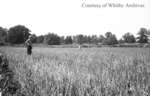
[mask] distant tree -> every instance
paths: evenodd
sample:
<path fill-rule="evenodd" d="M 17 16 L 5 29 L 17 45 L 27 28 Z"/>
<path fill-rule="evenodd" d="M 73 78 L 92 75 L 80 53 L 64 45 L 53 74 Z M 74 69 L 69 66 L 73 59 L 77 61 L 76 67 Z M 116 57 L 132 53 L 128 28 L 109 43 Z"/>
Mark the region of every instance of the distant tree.
<path fill-rule="evenodd" d="M 101 43 L 105 40 L 105 37 L 102 35 L 100 35 L 98 39 L 98 42 Z"/>
<path fill-rule="evenodd" d="M 7 32 L 8 30 L 4 28 L 0 27 L 0 45 L 4 45 L 7 41 Z"/>
<path fill-rule="evenodd" d="M 44 43 L 48 44 L 49 45 L 60 45 L 60 37 L 56 34 L 52 33 L 48 33 L 48 34 L 44 36 Z"/>
<path fill-rule="evenodd" d="M 133 36 L 132 34 L 128 32 L 129 33 L 125 33 L 123 36 L 124 42 L 127 43 L 135 43 L 136 41 L 135 36 L 134 38 L 134 34 Z"/>
<path fill-rule="evenodd" d="M 118 40 L 118 43 L 123 44 L 121 43 L 125 43 L 125 42 L 122 38 Z"/>
<path fill-rule="evenodd" d="M 105 35 L 106 38 L 112 37 L 113 34 L 110 32 L 106 32 Z"/>
<path fill-rule="evenodd" d="M 60 44 L 65 44 L 65 38 L 66 37 L 62 36 L 60 38 Z"/>
<path fill-rule="evenodd" d="M 87 41 L 90 45 L 91 41 L 91 36 L 87 36 Z"/>
<path fill-rule="evenodd" d="M 87 43 L 88 44 L 92 43 L 92 38 L 89 34 L 88 36 L 86 35 L 84 36 L 83 37 L 83 43 Z"/>
<path fill-rule="evenodd" d="M 19 44 L 24 43 L 26 39 L 27 39 L 30 34 L 29 32 L 31 31 L 26 27 L 22 25 L 16 25 L 18 26 L 11 27 L 8 32 L 8 41 L 13 44 Z"/>
<path fill-rule="evenodd" d="M 34 33 L 32 36 L 32 41 L 33 43 L 37 43 L 37 37 Z"/>
<path fill-rule="evenodd" d="M 137 42 L 142 43 L 147 43 L 148 42 L 148 38 L 146 34 L 147 32 L 148 34 L 148 30 L 145 28 L 141 28 L 139 32 L 138 33 L 139 37 L 138 35 L 137 40 L 138 38 Z"/>
<path fill-rule="evenodd" d="M 118 41 L 114 33 L 111 38 L 112 43 L 110 44 L 118 44 Z"/>
<path fill-rule="evenodd" d="M 93 44 L 97 44 L 98 43 L 98 39 L 97 35 L 92 35 L 91 38 L 91 43 Z"/>
<path fill-rule="evenodd" d="M 104 42 L 103 40 L 103 44 L 110 45 L 117 44 L 118 42 L 116 36 L 110 32 L 108 32 L 104 35 L 106 36 Z"/>
<path fill-rule="evenodd" d="M 79 44 L 83 44 L 84 38 L 85 37 L 81 34 L 80 34 L 76 36 L 77 43 Z"/>
<path fill-rule="evenodd" d="M 89 36 L 85 35 L 83 37 L 83 43 L 88 43 L 88 37 Z"/>
<path fill-rule="evenodd" d="M 74 37 L 71 39 L 73 39 L 73 43 L 77 43 L 77 39 L 76 36 L 72 36 Z"/>
<path fill-rule="evenodd" d="M 71 36 L 67 36 L 65 39 L 65 44 L 72 44 L 73 42 L 72 37 Z"/>
<path fill-rule="evenodd" d="M 37 43 L 43 43 L 44 41 L 44 36 L 42 35 L 38 36 L 37 35 L 36 42 Z"/>

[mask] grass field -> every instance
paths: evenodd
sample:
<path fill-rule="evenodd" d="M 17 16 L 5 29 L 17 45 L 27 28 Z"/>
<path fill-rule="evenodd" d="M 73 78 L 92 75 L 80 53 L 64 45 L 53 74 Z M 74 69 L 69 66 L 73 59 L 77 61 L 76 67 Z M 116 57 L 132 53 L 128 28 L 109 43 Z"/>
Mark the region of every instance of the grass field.
<path fill-rule="evenodd" d="M 34 47 L 32 56 L 26 56 L 26 49 L 21 47 L 0 47 L 0 50 L 5 53 L 9 62 L 10 66 L 13 70 L 15 74 L 15 79 L 18 80 L 21 85 L 21 87 L 16 94 L 24 94 L 24 96 L 150 96 L 150 49 L 148 48 L 89 48 L 85 48 L 81 49 L 73 48 L 42 48 Z"/>

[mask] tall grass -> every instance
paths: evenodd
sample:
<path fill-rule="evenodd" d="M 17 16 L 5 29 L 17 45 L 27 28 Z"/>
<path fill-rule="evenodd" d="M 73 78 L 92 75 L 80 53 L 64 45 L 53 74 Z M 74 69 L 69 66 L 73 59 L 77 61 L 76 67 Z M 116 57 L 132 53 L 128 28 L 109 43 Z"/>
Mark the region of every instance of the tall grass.
<path fill-rule="evenodd" d="M 70 48 L 66 49 L 56 48 L 33 48 L 33 55 L 29 56 L 26 55 L 26 49 L 22 48 L 8 47 L 4 47 L 0 49 L 6 54 L 9 61 L 10 66 L 14 71 L 15 77 L 19 82 L 21 84 L 21 88 L 17 91 L 16 95 L 21 94 L 25 96 L 150 96 L 150 49 L 143 48 L 100 48 L 82 49 L 82 50 Z"/>

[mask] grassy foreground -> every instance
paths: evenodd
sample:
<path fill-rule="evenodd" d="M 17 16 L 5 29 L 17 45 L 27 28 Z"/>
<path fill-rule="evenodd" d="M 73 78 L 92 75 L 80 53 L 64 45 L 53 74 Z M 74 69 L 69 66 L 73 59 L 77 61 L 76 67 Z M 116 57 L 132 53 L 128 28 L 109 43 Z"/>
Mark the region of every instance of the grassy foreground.
<path fill-rule="evenodd" d="M 93 48 L 81 49 L 81 50 L 74 48 L 39 48 L 37 47 L 33 49 L 33 56 L 26 56 L 26 48 L 8 47 L 1 47 L 0 50 L 5 53 L 9 62 L 10 66 L 13 70 L 15 74 L 15 79 L 18 80 L 21 85 L 21 87 L 15 95 L 21 94 L 23 96 L 150 96 L 150 49 L 146 48 Z"/>

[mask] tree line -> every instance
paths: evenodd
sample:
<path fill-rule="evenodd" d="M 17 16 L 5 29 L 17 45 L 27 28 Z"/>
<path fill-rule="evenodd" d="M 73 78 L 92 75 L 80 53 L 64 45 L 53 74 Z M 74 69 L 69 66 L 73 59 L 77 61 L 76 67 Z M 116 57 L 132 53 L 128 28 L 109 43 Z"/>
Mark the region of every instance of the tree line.
<path fill-rule="evenodd" d="M 77 44 L 99 44 L 110 45 L 126 43 L 148 43 L 149 39 L 148 38 L 148 34 L 150 34 L 150 31 L 145 28 L 141 28 L 137 33 L 137 37 L 135 37 L 132 33 L 128 32 L 123 35 L 121 39 L 118 40 L 116 36 L 116 35 L 111 32 L 106 32 L 105 35 L 98 35 L 100 36 L 94 35 L 86 35 L 80 34 L 73 36 L 60 36 L 54 33 L 50 33 L 50 31 L 48 34 L 37 36 L 34 34 L 32 34 L 33 37 L 32 42 L 35 43 L 42 43 L 50 45 L 72 44 L 76 43 Z M 30 34 L 31 36 L 31 30 L 26 27 L 23 25 L 17 25 L 8 29 L 6 28 L 0 27 L 0 45 L 11 44 L 23 44 L 28 37 Z"/>

